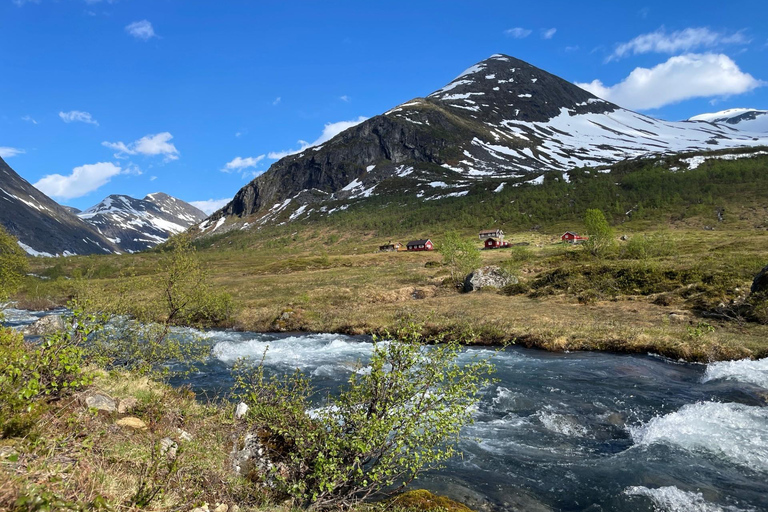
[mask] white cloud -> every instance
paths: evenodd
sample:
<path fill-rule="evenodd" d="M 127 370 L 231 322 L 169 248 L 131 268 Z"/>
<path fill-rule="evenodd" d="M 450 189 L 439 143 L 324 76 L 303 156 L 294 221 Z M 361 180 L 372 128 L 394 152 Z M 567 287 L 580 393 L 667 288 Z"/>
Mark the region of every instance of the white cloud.
<path fill-rule="evenodd" d="M 566 52 L 573 52 L 578 51 L 580 47 L 577 45 L 573 46 L 566 46 L 565 49 Z"/>
<path fill-rule="evenodd" d="M 267 156 L 263 155 L 260 155 L 256 157 L 249 157 L 243 158 L 238 156 L 226 164 L 222 171 L 227 173 L 236 172 L 242 172 L 250 168 L 256 168 L 260 161 L 261 161 Z"/>
<path fill-rule="evenodd" d="M 700 48 L 711 48 L 717 46 L 731 44 L 745 44 L 750 42 L 741 31 L 730 34 L 712 31 L 706 27 L 696 28 L 687 28 L 683 30 L 668 33 L 665 28 L 661 27 L 657 31 L 638 36 L 628 42 L 619 44 L 614 51 L 605 61 L 612 61 L 630 55 L 649 53 L 664 53 L 671 54 L 683 51 L 688 52 Z"/>
<path fill-rule="evenodd" d="M 278 96 L 272 103 L 275 106 L 279 105 L 281 102 L 281 97 Z"/>
<path fill-rule="evenodd" d="M 147 20 L 142 20 L 131 23 L 124 28 L 130 35 L 140 40 L 147 41 L 152 38 L 157 36 L 155 32 L 151 23 Z"/>
<path fill-rule="evenodd" d="M 179 159 L 179 152 L 173 143 L 169 142 L 173 137 L 169 132 L 165 132 L 157 134 L 147 135 L 138 140 L 126 145 L 124 142 L 109 142 L 105 141 L 101 144 L 116 151 L 115 158 L 122 158 L 126 155 L 134 155 L 139 154 L 147 156 L 152 156 L 163 155 L 166 162 Z"/>
<path fill-rule="evenodd" d="M 521 39 L 529 36 L 532 32 L 532 30 L 519 27 L 508 29 L 504 31 L 505 35 L 517 39 Z"/>
<path fill-rule="evenodd" d="M 9 147 L 4 147 L 0 146 L 0 158 L 8 158 L 13 157 L 20 154 L 24 154 L 25 150 L 17 148 Z"/>
<path fill-rule="evenodd" d="M 347 95 L 341 95 L 339 99 L 345 102 L 347 102 L 351 101 L 351 98 Z"/>
<path fill-rule="evenodd" d="M 740 94 L 750 91 L 764 84 L 747 73 L 742 72 L 733 60 L 723 54 L 687 54 L 676 56 L 650 69 L 637 67 L 626 79 L 612 86 L 606 86 L 599 79 L 589 83 L 577 83 L 578 86 L 600 97 L 626 108 L 642 110 L 657 108 L 692 98 L 700 97 L 704 98 Z"/>
<path fill-rule="evenodd" d="M 58 115 L 65 123 L 80 122 L 91 124 L 98 126 L 99 124 L 92 116 L 90 113 L 81 111 L 73 110 L 74 111 L 65 112 L 61 111 Z"/>
<path fill-rule="evenodd" d="M 188 203 L 192 205 L 209 215 L 220 209 L 228 204 L 231 200 L 231 198 L 223 198 L 221 199 L 213 199 L 197 201 L 192 201 Z"/>
<path fill-rule="evenodd" d="M 40 3 L 40 0 L 13 0 L 13 3 L 16 5 L 20 7 L 28 3 Z"/>
<path fill-rule="evenodd" d="M 334 123 L 326 123 L 322 133 L 316 140 L 310 143 L 299 139 L 300 148 L 268 153 L 268 158 L 274 160 L 280 159 L 286 156 L 302 152 L 308 148 L 322 144 L 347 129 L 357 125 L 368 119 L 367 117 L 359 116 L 356 120 L 342 121 Z"/>
<path fill-rule="evenodd" d="M 544 39 L 552 39 L 557 31 L 557 29 L 555 28 L 552 28 L 548 29 L 542 29 L 541 36 Z"/>
<path fill-rule="evenodd" d="M 120 167 L 109 162 L 100 162 L 100 163 L 85 165 L 74 168 L 72 174 L 65 176 L 54 174 L 45 176 L 33 185 L 48 196 L 63 199 L 71 199 L 83 196 L 99 188 L 110 181 L 113 177 L 123 172 Z"/>
<path fill-rule="evenodd" d="M 36 120 L 29 115 L 26 115 L 21 118 L 22 120 L 36 125 L 37 124 L 38 124 Z"/>

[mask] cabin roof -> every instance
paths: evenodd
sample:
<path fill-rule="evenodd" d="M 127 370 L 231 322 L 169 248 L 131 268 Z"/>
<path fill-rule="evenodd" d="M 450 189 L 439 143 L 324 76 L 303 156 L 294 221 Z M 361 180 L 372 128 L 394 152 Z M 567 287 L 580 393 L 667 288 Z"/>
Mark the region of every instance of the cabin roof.
<path fill-rule="evenodd" d="M 408 246 L 417 245 L 424 245 L 428 242 L 431 242 L 431 240 L 427 239 L 419 239 L 421 240 L 416 240 L 408 242 L 407 244 Z"/>

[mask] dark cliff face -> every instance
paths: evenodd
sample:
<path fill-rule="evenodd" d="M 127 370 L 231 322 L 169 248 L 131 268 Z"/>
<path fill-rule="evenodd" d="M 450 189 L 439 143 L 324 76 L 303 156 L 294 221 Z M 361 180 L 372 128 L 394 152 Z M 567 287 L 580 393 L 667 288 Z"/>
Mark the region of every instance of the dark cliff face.
<path fill-rule="evenodd" d="M 76 254 L 105 254 L 115 250 L 114 246 L 92 227 L 82 221 L 64 207 L 59 205 L 22 178 L 0 158 L 0 221 L 7 231 L 18 238 L 27 252 L 31 254 L 63 255 Z"/>
<path fill-rule="evenodd" d="M 475 184 L 493 182 L 493 187 L 534 182 L 546 171 L 566 172 L 576 167 L 603 165 L 650 154 L 761 145 L 768 143 L 705 123 L 669 123 L 632 112 L 597 97 L 567 81 L 520 60 L 504 55 L 495 55 L 471 67 L 444 87 L 425 97 L 413 99 L 345 131 L 325 143 L 279 160 L 237 193 L 231 202 L 198 226 L 207 235 L 236 220 L 240 225 L 284 220 L 288 212 L 329 214 L 343 201 L 352 201 L 383 194 L 413 194 L 418 198 L 436 199 L 467 194 Z M 289 221 L 302 217 L 290 215 Z"/>

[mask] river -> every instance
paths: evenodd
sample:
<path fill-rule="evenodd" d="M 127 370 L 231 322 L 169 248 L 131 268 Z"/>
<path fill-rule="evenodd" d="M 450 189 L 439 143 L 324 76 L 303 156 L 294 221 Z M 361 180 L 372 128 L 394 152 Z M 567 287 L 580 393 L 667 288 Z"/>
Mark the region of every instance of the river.
<path fill-rule="evenodd" d="M 428 473 L 416 484 L 467 503 L 476 510 L 651 511 L 759 511 L 768 509 L 768 359 L 712 363 L 708 365 L 683 363 L 649 355 L 623 355 L 595 352 L 555 353 L 512 347 L 495 354 L 498 382 L 483 391 L 474 424 L 464 429 L 463 458 L 450 461 L 445 469 Z M 197 373 L 175 384 L 189 384 L 200 394 L 217 397 L 232 384 L 228 369 L 239 356 L 260 359 L 268 346 L 265 364 L 271 371 L 286 372 L 298 368 L 310 375 L 318 389 L 332 390 L 343 383 L 360 362 L 364 363 L 372 350 L 368 338 L 326 334 L 271 334 L 212 331 L 200 334 L 212 344 L 214 357 Z M 18 327 L 40 315 L 12 311 L 7 320 Z M 467 359 L 479 351 L 492 355 L 492 349 L 467 349 Z"/>

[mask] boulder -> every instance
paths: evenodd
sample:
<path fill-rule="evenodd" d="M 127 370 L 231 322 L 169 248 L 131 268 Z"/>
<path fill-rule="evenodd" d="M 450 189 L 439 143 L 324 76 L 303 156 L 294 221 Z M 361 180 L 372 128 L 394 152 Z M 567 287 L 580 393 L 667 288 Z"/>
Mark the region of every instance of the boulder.
<path fill-rule="evenodd" d="M 176 431 L 181 441 L 191 442 L 193 440 L 193 436 L 189 433 L 183 430 L 184 429 L 177 428 Z"/>
<path fill-rule="evenodd" d="M 228 512 L 229 508 L 228 505 L 224 504 L 217 505 L 213 512 Z"/>
<path fill-rule="evenodd" d="M 248 405 L 243 402 L 242 402 L 237 405 L 235 413 L 235 419 L 242 419 L 247 413 L 249 409 Z"/>
<path fill-rule="evenodd" d="M 756 275 L 751 286 L 751 293 L 755 294 L 758 293 L 768 293 L 768 264 Z"/>
<path fill-rule="evenodd" d="M 41 318 L 28 326 L 23 330 L 23 334 L 33 336 L 43 336 L 55 333 L 65 329 L 65 323 L 63 318 L 59 315 L 49 315 Z"/>
<path fill-rule="evenodd" d="M 132 397 L 128 397 L 120 400 L 117 408 L 117 412 L 121 414 L 126 414 L 130 412 L 137 406 L 138 402 L 136 398 Z"/>
<path fill-rule="evenodd" d="M 147 426 L 145 422 L 138 418 L 129 416 L 121 419 L 116 422 L 117 425 L 133 429 L 140 430 L 146 430 Z"/>
<path fill-rule="evenodd" d="M 112 413 L 117 411 L 117 406 L 115 400 L 105 395 L 101 394 L 96 394 L 85 397 L 85 403 L 88 408 L 96 409 L 98 410 Z"/>
<path fill-rule="evenodd" d="M 514 284 L 518 283 L 518 278 L 497 266 L 485 266 L 473 272 L 466 277 L 463 288 L 464 292 L 469 292 L 479 290 L 486 287 L 501 288 L 510 284 Z"/>

